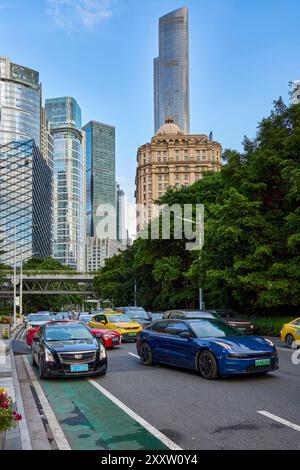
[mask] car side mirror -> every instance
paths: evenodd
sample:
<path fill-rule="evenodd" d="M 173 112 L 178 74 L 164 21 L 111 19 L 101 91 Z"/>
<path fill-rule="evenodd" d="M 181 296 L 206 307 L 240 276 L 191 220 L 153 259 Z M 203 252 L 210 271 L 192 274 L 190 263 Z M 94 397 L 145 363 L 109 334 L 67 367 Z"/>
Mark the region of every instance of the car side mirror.
<path fill-rule="evenodd" d="M 191 339 L 191 335 L 190 333 L 185 331 L 186 332 L 181 332 L 180 335 L 181 338 L 186 339 Z"/>

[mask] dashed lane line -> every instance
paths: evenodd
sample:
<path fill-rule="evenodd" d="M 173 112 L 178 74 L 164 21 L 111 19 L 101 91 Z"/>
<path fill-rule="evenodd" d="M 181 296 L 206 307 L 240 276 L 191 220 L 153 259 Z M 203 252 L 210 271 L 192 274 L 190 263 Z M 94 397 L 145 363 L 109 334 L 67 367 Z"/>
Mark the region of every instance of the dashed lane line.
<path fill-rule="evenodd" d="M 53 435 L 58 446 L 59 450 L 72 450 L 68 442 L 48 401 L 44 392 L 33 371 L 31 367 L 29 362 L 28 357 L 24 357 L 24 363 L 29 375 L 31 381 L 35 389 L 47 419 Z"/>
<path fill-rule="evenodd" d="M 90 379 L 89 378 L 89 382 L 116 405 L 124 412 L 128 415 L 155 437 L 170 449 L 173 450 L 183 450 L 179 446 L 162 433 L 157 429 L 123 403 L 102 386 L 94 380 Z"/>
<path fill-rule="evenodd" d="M 136 354 L 129 352 L 128 354 L 132 356 L 133 357 L 140 359 L 140 357 Z"/>
<path fill-rule="evenodd" d="M 300 426 L 289 421 L 279 417 L 273 414 L 266 411 L 259 411 L 256 413 L 258 413 L 268 418 L 280 423 L 297 431 L 300 432 Z"/>

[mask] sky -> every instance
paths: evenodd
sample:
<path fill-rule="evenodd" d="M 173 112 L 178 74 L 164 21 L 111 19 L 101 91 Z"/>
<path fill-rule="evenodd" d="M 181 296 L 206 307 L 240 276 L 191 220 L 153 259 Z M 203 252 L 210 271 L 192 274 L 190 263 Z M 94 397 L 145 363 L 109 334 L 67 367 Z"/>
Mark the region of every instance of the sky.
<path fill-rule="evenodd" d="M 299 0 L 104 0 L 103 0 L 0 0 L 0 55 L 9 56 L 13 62 L 38 70 L 43 87 L 43 99 L 61 96 L 74 96 L 81 107 L 84 125 L 91 119 L 116 126 L 116 158 L 117 178 L 128 195 L 129 200 L 133 200 L 137 147 L 150 141 L 153 134 L 153 58 L 158 55 L 158 17 L 182 6 L 189 7 L 190 27 L 190 61 L 191 133 L 208 133 L 212 130 L 215 138 L 223 147 L 241 150 L 244 136 L 255 137 L 258 122 L 270 112 L 274 100 L 281 96 L 289 103 L 289 80 L 300 79 L 300 4 Z"/>

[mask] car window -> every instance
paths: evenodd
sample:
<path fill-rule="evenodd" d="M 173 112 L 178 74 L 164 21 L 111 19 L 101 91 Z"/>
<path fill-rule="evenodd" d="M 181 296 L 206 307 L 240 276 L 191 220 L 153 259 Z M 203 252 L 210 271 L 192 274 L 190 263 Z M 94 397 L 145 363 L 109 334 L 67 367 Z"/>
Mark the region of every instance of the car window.
<path fill-rule="evenodd" d="M 300 319 L 298 320 L 293 322 L 293 325 L 300 326 Z"/>
<path fill-rule="evenodd" d="M 183 322 L 180 322 L 170 321 L 167 326 L 166 329 L 166 333 L 174 335 L 181 335 L 179 334 L 185 331 L 189 331 L 189 329 L 187 325 Z"/>
<path fill-rule="evenodd" d="M 150 330 L 152 330 L 156 332 L 157 333 L 164 333 L 166 332 L 166 328 L 169 322 L 170 321 L 160 321 L 162 322 L 157 322 L 150 327 Z"/>
<path fill-rule="evenodd" d="M 189 322 L 190 326 L 197 338 L 215 337 L 220 338 L 224 337 L 237 336 L 242 336 L 243 334 L 238 330 L 228 325 L 224 322 L 215 320 L 206 319 L 192 320 Z"/>

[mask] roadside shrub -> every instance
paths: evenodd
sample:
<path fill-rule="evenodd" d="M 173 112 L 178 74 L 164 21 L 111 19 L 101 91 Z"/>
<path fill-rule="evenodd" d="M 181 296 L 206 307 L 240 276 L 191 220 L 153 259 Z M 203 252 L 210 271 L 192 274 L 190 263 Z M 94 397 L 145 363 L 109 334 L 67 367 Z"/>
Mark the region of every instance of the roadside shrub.
<path fill-rule="evenodd" d="M 12 323 L 12 317 L 6 316 L 0 316 L 0 323 L 2 324 L 6 324 L 11 325 Z"/>
<path fill-rule="evenodd" d="M 261 318 L 252 320 L 255 327 L 254 334 L 265 336 L 277 337 L 280 336 L 280 332 L 284 324 L 292 321 L 296 316 L 292 317 L 285 317 Z"/>

